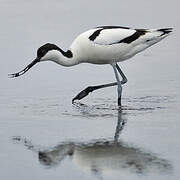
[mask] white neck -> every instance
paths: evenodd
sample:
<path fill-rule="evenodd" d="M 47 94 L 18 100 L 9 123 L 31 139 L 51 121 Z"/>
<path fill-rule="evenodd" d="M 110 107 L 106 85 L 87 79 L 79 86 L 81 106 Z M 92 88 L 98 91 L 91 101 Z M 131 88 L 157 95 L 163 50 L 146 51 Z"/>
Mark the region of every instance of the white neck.
<path fill-rule="evenodd" d="M 78 60 L 71 51 L 64 52 L 63 50 L 60 51 L 56 50 L 52 50 L 48 52 L 42 60 L 48 60 L 58 63 L 56 64 L 60 64 L 60 65 L 68 67 L 69 66 L 73 66 L 79 63 Z"/>

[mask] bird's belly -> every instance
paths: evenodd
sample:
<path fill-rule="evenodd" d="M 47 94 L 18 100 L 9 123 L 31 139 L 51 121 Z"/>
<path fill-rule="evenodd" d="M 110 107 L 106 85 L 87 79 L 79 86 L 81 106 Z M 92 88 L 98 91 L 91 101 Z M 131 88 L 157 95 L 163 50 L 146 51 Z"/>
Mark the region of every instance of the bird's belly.
<path fill-rule="evenodd" d="M 89 59 L 83 62 L 85 63 L 98 64 L 100 65 L 105 64 L 112 64 L 114 61 L 107 59 L 97 59 L 99 58 L 95 59 L 91 58 L 93 59 Z"/>
<path fill-rule="evenodd" d="M 96 46 L 88 49 L 84 49 L 83 52 L 86 55 L 82 58 L 81 62 L 84 63 L 101 64 L 112 64 L 114 62 L 118 62 L 123 61 L 127 59 L 128 59 L 134 55 L 130 54 L 129 54 L 132 49 L 130 48 L 118 47 L 113 46 L 105 47 L 101 46 L 101 47 Z"/>

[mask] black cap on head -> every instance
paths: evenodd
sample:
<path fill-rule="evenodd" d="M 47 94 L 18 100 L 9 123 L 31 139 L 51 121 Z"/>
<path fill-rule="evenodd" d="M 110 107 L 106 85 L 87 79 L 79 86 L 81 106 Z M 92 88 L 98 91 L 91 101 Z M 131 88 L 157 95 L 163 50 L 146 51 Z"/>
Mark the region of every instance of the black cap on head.
<path fill-rule="evenodd" d="M 59 50 L 60 52 L 60 48 L 54 44 L 48 43 L 45 44 L 38 49 L 37 52 L 37 56 L 40 60 L 48 51 L 53 50 Z"/>

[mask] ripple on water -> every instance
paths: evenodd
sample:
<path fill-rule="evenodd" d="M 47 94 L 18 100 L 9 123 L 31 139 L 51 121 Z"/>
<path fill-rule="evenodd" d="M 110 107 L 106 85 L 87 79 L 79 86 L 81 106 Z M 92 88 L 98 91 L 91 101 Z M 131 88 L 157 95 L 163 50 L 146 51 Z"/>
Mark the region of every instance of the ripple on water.
<path fill-rule="evenodd" d="M 97 98 L 89 100 L 88 103 L 80 103 L 86 100 L 86 99 L 79 102 L 74 103 L 73 106 L 70 102 L 63 101 L 56 97 L 50 98 L 39 98 L 15 99 L 8 105 L 12 112 L 15 112 L 21 115 L 41 116 L 46 117 L 44 116 L 51 117 L 58 117 L 62 115 L 80 117 L 78 116 L 91 117 L 112 117 L 117 116 L 117 111 L 121 110 L 121 112 L 127 114 L 136 115 L 146 113 L 151 113 L 155 111 L 162 110 L 168 107 L 169 102 L 172 102 L 173 97 L 167 96 L 143 96 L 141 97 L 131 97 L 123 98 L 122 101 L 125 105 L 121 107 L 121 109 L 117 106 L 117 102 L 113 99 L 109 98 L 108 99 L 104 98 Z"/>

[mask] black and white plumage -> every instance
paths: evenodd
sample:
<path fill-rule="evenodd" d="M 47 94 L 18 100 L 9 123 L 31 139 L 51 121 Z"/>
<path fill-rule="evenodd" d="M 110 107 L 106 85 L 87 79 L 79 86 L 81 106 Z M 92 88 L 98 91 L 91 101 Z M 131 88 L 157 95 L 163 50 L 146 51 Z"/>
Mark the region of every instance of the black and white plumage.
<path fill-rule="evenodd" d="M 50 60 L 64 66 L 71 66 L 76 65 L 81 63 L 104 64 L 108 64 L 112 65 L 117 81 L 118 82 L 103 85 L 95 86 L 91 86 L 85 89 L 78 94 L 73 100 L 80 99 L 88 95 L 88 93 L 93 91 L 93 90 L 111 86 L 118 85 L 118 105 L 121 106 L 121 102 L 122 84 L 126 83 L 127 79 L 121 70 L 117 63 L 126 60 L 130 58 L 149 47 L 167 37 L 172 30 L 172 28 L 156 29 L 132 29 L 127 27 L 115 26 L 101 26 L 89 30 L 79 35 L 73 42 L 68 51 L 64 51 L 60 48 L 54 44 L 47 43 L 39 48 L 37 52 L 37 56 L 35 60 L 31 63 L 24 69 L 18 73 L 10 74 L 11 77 L 17 77 L 23 74 L 27 71 L 38 62 Z M 120 73 L 122 80 L 121 82 L 119 78 Z"/>

